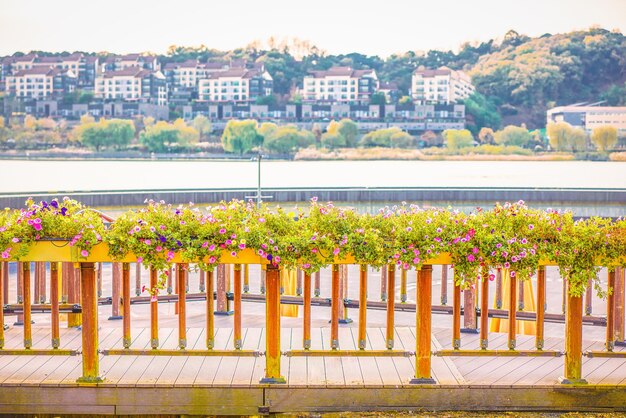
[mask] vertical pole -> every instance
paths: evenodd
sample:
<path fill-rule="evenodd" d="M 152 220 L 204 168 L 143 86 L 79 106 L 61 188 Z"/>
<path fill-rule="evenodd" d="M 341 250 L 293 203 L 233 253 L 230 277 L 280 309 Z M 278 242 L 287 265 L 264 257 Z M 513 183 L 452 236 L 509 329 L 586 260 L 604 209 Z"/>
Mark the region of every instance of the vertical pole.
<path fill-rule="evenodd" d="M 170 270 L 169 268 L 167 277 L 171 285 L 171 281 L 174 280 L 173 290 L 177 296 L 178 295 L 182 292 L 181 291 L 180 282 L 178 278 L 178 274 L 176 272 L 176 276 L 175 281 L 171 274 L 171 268 Z M 179 315 L 179 303 L 177 300 L 174 304 L 174 311 L 175 315 Z M 169 295 L 172 292 L 168 292 Z"/>
<path fill-rule="evenodd" d="M 591 315 L 592 313 L 592 297 L 593 293 L 592 288 L 592 280 L 590 279 L 589 278 L 585 292 L 585 315 Z"/>
<path fill-rule="evenodd" d="M 131 344 L 131 325 L 130 318 L 131 320 L 130 303 L 130 263 L 123 263 L 122 268 L 122 289 L 123 311 L 123 348 L 130 348 Z"/>
<path fill-rule="evenodd" d="M 77 304 L 81 302 L 80 278 L 80 270 L 75 267 L 73 263 L 65 263 L 65 267 L 64 269 L 68 275 L 68 303 Z M 80 327 L 82 323 L 82 314 L 76 314 L 70 313 L 68 316 L 68 327 Z M 94 287 L 96 286 L 94 282 Z"/>
<path fill-rule="evenodd" d="M 608 284 L 607 311 L 606 341 L 606 347 L 607 351 L 612 352 L 614 348 L 615 334 L 614 320 L 615 316 L 615 271 L 609 269 L 608 274 Z"/>
<path fill-rule="evenodd" d="M 58 262 L 50 262 L 50 288 L 51 292 L 50 296 L 51 308 L 51 330 L 52 334 L 51 339 L 51 344 L 54 349 L 58 349 L 60 345 L 60 340 L 59 295 L 59 287 L 58 266 Z"/>
<path fill-rule="evenodd" d="M 23 318 L 24 326 L 24 347 L 29 350 L 32 346 L 32 339 L 31 306 L 31 291 L 30 268 L 30 262 L 24 262 L 23 265 L 23 310 L 24 314 Z"/>
<path fill-rule="evenodd" d="M 454 349 L 456 350 L 460 349 L 461 345 L 461 338 L 460 334 L 461 330 L 460 324 L 461 308 L 461 291 L 460 286 L 457 285 L 455 280 L 453 280 L 453 329 L 452 344 Z"/>
<path fill-rule="evenodd" d="M 264 378 L 259 382 L 272 384 L 279 383 L 286 383 L 284 377 L 280 375 L 280 360 L 281 356 L 280 349 L 280 269 L 275 265 L 267 265 L 266 284 L 267 285 L 266 308 L 266 373 Z"/>
<path fill-rule="evenodd" d="M 189 281 L 189 269 L 187 264 L 183 271 L 184 275 L 185 293 L 189 293 L 190 288 Z"/>
<path fill-rule="evenodd" d="M 136 296 L 140 296 L 141 292 L 141 278 L 142 268 L 141 263 L 136 263 L 135 272 L 135 292 Z"/>
<path fill-rule="evenodd" d="M 402 267 L 400 271 L 401 273 L 401 285 L 400 289 L 401 303 L 406 303 L 407 299 L 407 272 L 408 271 L 403 268 Z"/>
<path fill-rule="evenodd" d="M 0 278 L 3 282 L 3 293 L 2 297 L 4 301 L 4 303 L 8 303 L 9 299 L 9 263 L 7 262 L 2 262 L 1 265 L 2 274 L 1 274 Z"/>
<path fill-rule="evenodd" d="M 338 303 L 339 310 L 339 323 L 345 323 L 344 319 L 345 315 L 345 306 L 344 302 L 345 286 L 345 271 L 346 265 L 339 265 L 339 305 Z"/>
<path fill-rule="evenodd" d="M 239 351 L 242 347 L 242 293 L 241 270 L 241 264 L 235 264 L 234 267 L 234 337 L 234 348 Z"/>
<path fill-rule="evenodd" d="M 70 282 L 69 279 L 71 264 L 66 262 L 61 262 L 63 263 L 59 264 L 61 275 L 61 303 L 68 303 L 69 301 Z M 69 318 L 68 321 L 69 324 Z"/>
<path fill-rule="evenodd" d="M 82 332 L 82 353 L 83 375 L 77 380 L 82 383 L 95 383 L 103 381 L 99 376 L 98 340 L 97 291 L 94 263 L 80 263 L 81 295 L 81 303 L 83 311 Z"/>
<path fill-rule="evenodd" d="M 261 294 L 265 294 L 266 292 L 266 270 L 264 269 L 261 270 L 260 279 L 260 292 Z"/>
<path fill-rule="evenodd" d="M 415 377 L 409 382 L 413 384 L 432 384 L 436 383 L 431 374 L 431 316 L 432 294 L 432 265 L 424 265 L 417 273 L 416 300 L 416 366 Z"/>
<path fill-rule="evenodd" d="M 461 332 L 472 333 L 478 333 L 477 326 L 476 303 L 476 295 L 475 284 L 471 284 L 473 285 L 468 289 L 464 290 L 463 294 L 464 304 L 464 327 Z"/>
<path fill-rule="evenodd" d="M 158 332 L 158 304 L 157 273 L 158 273 L 155 269 L 151 268 L 150 271 L 150 290 L 152 294 L 150 301 L 150 312 L 151 334 L 151 349 L 157 349 L 159 345 Z"/>
<path fill-rule="evenodd" d="M 24 276 L 23 278 L 24 272 L 24 262 L 18 262 L 17 265 L 17 304 L 23 304 L 24 299 L 23 295 L 24 289 Z M 16 321 L 14 325 L 24 325 L 24 314 L 18 314 L 16 317 Z"/>
<path fill-rule="evenodd" d="M 515 275 L 510 276 L 510 294 L 509 303 L 508 338 L 508 347 L 510 350 L 514 350 L 516 346 L 516 329 L 517 293 L 517 280 Z M 514 273 L 512 270 L 509 274 Z"/>
<path fill-rule="evenodd" d="M 519 311 L 523 311 L 525 305 L 524 296 L 524 281 L 519 279 L 518 284 L 518 309 Z"/>
<path fill-rule="evenodd" d="M 332 267 L 331 288 L 331 348 L 336 351 L 339 347 L 338 334 L 339 312 L 340 298 L 339 288 L 340 284 L 339 271 L 339 265 L 333 263 Z"/>
<path fill-rule="evenodd" d="M 173 291 L 172 282 L 173 284 L 172 269 L 168 267 L 167 276 L 166 286 L 167 290 L 167 294 L 172 294 Z M 177 288 L 174 290 L 178 293 L 181 289 Z M 179 284 L 178 279 L 177 277 L 176 286 L 180 285 Z"/>
<path fill-rule="evenodd" d="M 212 269 L 207 271 L 206 301 L 206 343 L 207 349 L 214 349 L 214 310 L 215 312 L 214 303 L 214 270 Z"/>
<path fill-rule="evenodd" d="M 204 293 L 206 289 L 206 275 L 205 271 L 201 269 L 199 272 L 199 292 Z"/>
<path fill-rule="evenodd" d="M 42 279 L 41 274 L 41 270 L 40 265 L 43 263 L 39 262 L 35 262 L 34 279 L 34 284 L 33 295 L 35 303 L 44 303 L 40 301 L 41 281 Z M 45 296 L 44 298 L 44 302 L 45 302 Z"/>
<path fill-rule="evenodd" d="M 482 284 L 482 293 L 480 317 L 480 348 L 485 351 L 488 347 L 488 322 L 489 300 L 488 302 L 489 294 L 489 270 L 487 266 L 483 266 L 481 274 Z"/>
<path fill-rule="evenodd" d="M 441 305 L 447 305 L 448 279 L 448 265 L 443 264 L 445 265 L 442 265 L 441 286 L 441 292 L 440 301 Z"/>
<path fill-rule="evenodd" d="M 568 298 L 567 291 L 567 282 L 565 278 L 563 278 L 562 283 L 562 310 L 563 314 L 566 314 L 567 306 L 567 296 Z"/>
<path fill-rule="evenodd" d="M 299 267 L 296 271 L 296 294 L 297 296 L 301 296 L 303 291 L 303 272 Z"/>
<path fill-rule="evenodd" d="M 321 293 L 321 273 L 322 272 L 318 271 L 314 273 L 314 296 L 316 297 L 320 297 Z"/>
<path fill-rule="evenodd" d="M 179 322 L 178 326 L 179 330 L 179 345 L 180 349 L 185 349 L 187 343 L 186 334 L 186 298 L 185 285 L 186 273 L 188 265 L 186 264 L 177 264 L 178 295 L 179 310 L 179 314 L 178 316 Z"/>
<path fill-rule="evenodd" d="M 496 288 L 495 292 L 496 292 L 495 298 L 496 300 L 496 309 L 501 309 L 502 307 L 502 300 L 503 294 L 502 283 L 503 285 L 502 278 L 502 269 L 498 267 L 496 274 Z"/>
<path fill-rule="evenodd" d="M 617 345 L 624 345 L 625 335 L 625 277 L 624 273 L 625 271 L 623 267 L 616 267 L 615 274 L 616 274 L 615 287 L 615 339 Z"/>
<path fill-rule="evenodd" d="M 367 310 L 367 276 L 368 274 L 367 265 L 364 264 L 360 265 L 359 309 L 359 328 L 358 345 L 360 350 L 364 350 L 366 347 L 366 338 Z"/>
<path fill-rule="evenodd" d="M 381 283 L 380 288 L 381 288 L 380 292 L 381 296 L 381 301 L 386 301 L 387 299 L 387 270 L 388 266 L 387 265 L 383 265 L 381 269 Z"/>
<path fill-rule="evenodd" d="M 569 291 L 569 281 L 567 281 L 567 298 L 565 332 L 565 353 L 564 376 L 558 380 L 563 384 L 581 384 L 588 383 L 582 377 L 582 328 L 583 306 L 583 298 L 574 296 Z"/>
<path fill-rule="evenodd" d="M 230 273 L 228 265 L 223 264 L 218 264 L 217 269 L 217 292 L 216 309 L 215 313 L 219 315 L 229 315 L 233 313 L 232 311 L 229 311 L 229 304 L 227 298 L 227 288 L 229 280 Z"/>
<path fill-rule="evenodd" d="M 112 320 L 118 320 L 123 318 L 120 314 L 120 290 L 122 278 L 122 263 L 114 262 L 112 265 L 112 295 L 111 316 L 107 319 Z"/>
<path fill-rule="evenodd" d="M 391 263 L 388 267 L 387 281 L 388 297 L 387 301 L 386 318 L 386 346 L 389 350 L 393 349 L 394 343 L 394 336 L 395 328 L 394 330 L 395 298 L 395 265 Z"/>
<path fill-rule="evenodd" d="M 243 266 L 244 270 L 244 281 L 243 292 L 247 294 L 249 291 L 250 286 L 249 285 L 249 264 L 246 264 Z"/>
<path fill-rule="evenodd" d="M 536 322 L 536 346 L 537 350 L 542 350 L 544 346 L 544 319 L 545 315 L 546 293 L 546 285 L 545 266 L 539 266 L 537 274 L 537 289 Z"/>
<path fill-rule="evenodd" d="M 310 349 L 311 345 L 311 275 L 308 273 L 304 273 L 304 282 L 303 305 L 303 348 L 306 350 Z"/>
<path fill-rule="evenodd" d="M 102 278 L 103 271 L 101 262 L 100 261 L 97 265 L 96 275 L 97 277 L 97 295 L 99 299 L 102 295 L 102 287 L 103 283 Z"/>
<path fill-rule="evenodd" d="M 3 310 L 5 303 L 5 291 L 6 285 L 4 279 L 4 271 L 7 269 L 8 263 L 4 262 L 0 262 L 0 349 L 4 348 L 4 339 L 5 341 L 4 332 L 4 310 Z"/>

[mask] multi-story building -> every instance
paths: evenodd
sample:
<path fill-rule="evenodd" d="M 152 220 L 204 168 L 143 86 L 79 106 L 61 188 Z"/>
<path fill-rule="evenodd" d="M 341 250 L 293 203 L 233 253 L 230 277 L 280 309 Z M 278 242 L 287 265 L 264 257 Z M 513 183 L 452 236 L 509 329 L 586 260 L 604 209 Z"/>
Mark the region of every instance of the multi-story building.
<path fill-rule="evenodd" d="M 474 92 L 474 88 L 469 77 L 464 72 L 452 70 L 446 67 L 442 67 L 435 70 L 420 67 L 413 72 L 411 88 L 411 93 L 413 101 L 417 104 L 443 104 L 456 103 L 467 98 Z"/>
<path fill-rule="evenodd" d="M 72 71 L 48 66 L 31 66 L 31 68 L 19 70 L 12 75 L 6 77 L 5 90 L 9 95 L 19 98 L 50 98 L 66 94 L 73 92 L 76 84 L 76 76 Z"/>
<path fill-rule="evenodd" d="M 375 71 L 370 69 L 362 70 L 355 70 L 349 67 L 333 67 L 325 71 L 313 71 L 303 79 L 303 100 L 308 101 L 339 102 L 369 102 L 371 96 L 378 91 L 379 82 Z"/>
<path fill-rule="evenodd" d="M 160 71 L 160 64 L 156 55 L 133 53 L 120 56 L 116 55 L 108 57 L 102 62 L 101 69 L 102 72 L 121 71 L 131 67 L 137 67 L 153 71 Z"/>
<path fill-rule="evenodd" d="M 249 69 L 240 67 L 217 71 L 211 71 L 206 73 L 204 78 L 198 80 L 198 100 L 208 102 L 248 102 L 253 101 L 260 97 L 272 94 L 273 79 L 270 74 L 261 67 Z"/>
<path fill-rule="evenodd" d="M 553 108 L 547 111 L 547 123 L 566 122 L 575 127 L 584 129 L 589 133 L 595 128 L 602 126 L 611 126 L 615 127 L 620 135 L 626 135 L 626 107 L 596 106 L 570 105 L 572 106 L 561 106 Z"/>
<path fill-rule="evenodd" d="M 123 100 L 123 101 L 151 103 L 163 106 L 167 105 L 168 90 L 165 76 L 159 71 L 152 71 L 137 67 L 129 67 L 122 70 L 106 72 L 96 77 L 94 93 L 94 97 L 109 100 Z"/>

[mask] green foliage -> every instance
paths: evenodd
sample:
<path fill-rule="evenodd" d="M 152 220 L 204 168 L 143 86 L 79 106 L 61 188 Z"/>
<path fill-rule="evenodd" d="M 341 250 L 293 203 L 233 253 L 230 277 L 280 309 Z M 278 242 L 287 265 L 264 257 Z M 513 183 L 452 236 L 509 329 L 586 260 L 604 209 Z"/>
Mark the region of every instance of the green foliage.
<path fill-rule="evenodd" d="M 386 104 L 386 99 L 385 94 L 381 92 L 377 92 L 372 95 L 370 99 L 370 104 L 375 105 L 382 105 Z"/>
<path fill-rule="evenodd" d="M 255 147 L 260 146 L 263 142 L 263 136 L 257 132 L 257 122 L 254 120 L 243 120 L 239 121 L 235 120 L 229 120 L 224 130 L 222 137 L 222 142 L 225 151 L 242 154 L 249 152 Z"/>
<path fill-rule="evenodd" d="M 468 117 L 467 128 L 475 135 L 479 133 L 481 129 L 485 127 L 493 129 L 497 129 L 501 124 L 501 118 L 495 105 L 492 100 L 481 94 L 476 92 L 465 100 L 465 112 Z"/>
<path fill-rule="evenodd" d="M 306 147 L 314 143 L 315 143 L 315 137 L 310 131 L 300 130 L 293 126 L 285 126 L 279 128 L 277 127 L 273 129 L 269 128 L 259 129 L 259 131 L 263 131 L 267 133 L 263 134 L 264 140 L 264 147 L 270 151 L 282 154 L 285 154 L 293 152 L 300 148 Z M 260 128 L 264 128 L 265 123 Z"/>
<path fill-rule="evenodd" d="M 80 125 L 77 129 L 77 140 L 83 144 L 98 151 L 102 148 L 113 147 L 117 149 L 126 148 L 134 136 L 135 132 L 132 121 L 117 119 L 107 120 L 103 118 L 98 122 L 88 122 Z"/>
<path fill-rule="evenodd" d="M 593 142 L 598 150 L 602 152 L 605 152 L 612 148 L 617 142 L 617 129 L 612 126 L 601 126 L 594 129 L 591 136 L 592 143 Z"/>
<path fill-rule="evenodd" d="M 277 99 L 275 95 L 270 95 L 266 96 L 262 96 L 258 97 L 255 101 L 255 104 L 260 105 L 276 105 L 277 103 Z"/>
<path fill-rule="evenodd" d="M 521 127 L 510 125 L 502 130 L 495 133 L 494 138 L 496 143 L 500 145 L 507 145 L 523 147 L 527 145 L 532 139 L 531 135 L 525 127 Z"/>
<path fill-rule="evenodd" d="M 382 147 L 405 148 L 409 148 L 415 146 L 415 139 L 409 134 L 396 127 L 392 127 L 369 132 L 360 139 L 359 145 L 365 147 Z"/>
<path fill-rule="evenodd" d="M 586 135 L 585 131 L 579 128 L 574 128 L 566 122 L 560 122 L 556 123 L 549 123 L 546 129 L 549 140 L 550 146 L 557 151 L 581 151 L 585 149 L 586 145 Z"/>
<path fill-rule="evenodd" d="M 353 121 L 349 119 L 342 119 L 339 123 L 337 133 L 342 136 L 345 140 L 347 147 L 355 147 L 357 143 L 358 135 L 358 125 Z"/>
<path fill-rule="evenodd" d="M 193 120 L 191 125 L 197 132 L 199 136 L 199 140 L 203 140 L 207 139 L 212 129 L 209 119 L 202 115 L 197 115 Z M 154 119 L 150 121 L 153 125 Z M 146 126 L 148 123 L 146 120 Z"/>
<path fill-rule="evenodd" d="M 322 146 L 326 147 L 331 149 L 342 148 L 346 147 L 347 145 L 345 138 L 341 135 L 337 133 L 327 132 L 321 136 L 321 142 Z"/>
<path fill-rule="evenodd" d="M 146 126 L 145 130 L 140 134 L 140 142 L 151 152 L 165 152 L 178 145 L 180 140 L 180 132 L 177 127 L 164 121 L 160 121 L 153 125 Z"/>
<path fill-rule="evenodd" d="M 443 137 L 447 142 L 447 146 L 449 150 L 454 150 L 465 147 L 471 146 L 473 142 L 473 138 L 471 133 L 468 129 L 460 130 L 452 129 L 448 129 L 443 132 Z"/>

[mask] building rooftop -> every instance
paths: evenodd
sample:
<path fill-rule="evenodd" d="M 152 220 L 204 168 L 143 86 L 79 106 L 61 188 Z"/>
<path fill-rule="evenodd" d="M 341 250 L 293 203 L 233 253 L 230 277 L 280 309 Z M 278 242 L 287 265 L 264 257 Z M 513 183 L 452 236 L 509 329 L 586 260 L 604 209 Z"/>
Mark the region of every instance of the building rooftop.
<path fill-rule="evenodd" d="M 350 67 L 344 67 L 339 66 L 337 67 L 332 67 L 327 70 L 318 70 L 310 71 L 311 75 L 316 78 L 322 78 L 332 76 L 344 76 L 353 77 L 357 78 L 375 74 L 374 70 L 370 69 L 359 70 L 355 70 Z"/>

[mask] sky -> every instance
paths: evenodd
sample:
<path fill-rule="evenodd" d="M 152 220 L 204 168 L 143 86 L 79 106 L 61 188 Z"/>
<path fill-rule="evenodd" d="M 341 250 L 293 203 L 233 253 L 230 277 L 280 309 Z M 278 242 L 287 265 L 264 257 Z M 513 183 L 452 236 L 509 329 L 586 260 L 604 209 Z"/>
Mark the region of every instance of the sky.
<path fill-rule="evenodd" d="M 256 40 L 265 42 L 271 37 L 282 39 L 296 37 L 332 54 L 356 52 L 384 57 L 400 52 L 436 49 L 455 50 L 464 42 L 486 41 L 492 38 L 501 38 L 510 29 L 531 36 L 559 33 L 599 26 L 609 30 L 617 29 L 624 33 L 626 26 L 626 0 L 384 0 L 317 0 L 304 2 L 295 0 L 232 0 L 222 1 L 200 0 L 110 0 L 96 1 L 74 0 L 0 0 L 0 55 L 9 55 L 18 51 L 43 50 L 53 52 L 80 50 L 94 52 L 106 51 L 116 53 L 144 52 L 165 53 L 170 45 L 197 46 L 203 44 L 210 48 L 225 50 L 243 47 Z"/>

